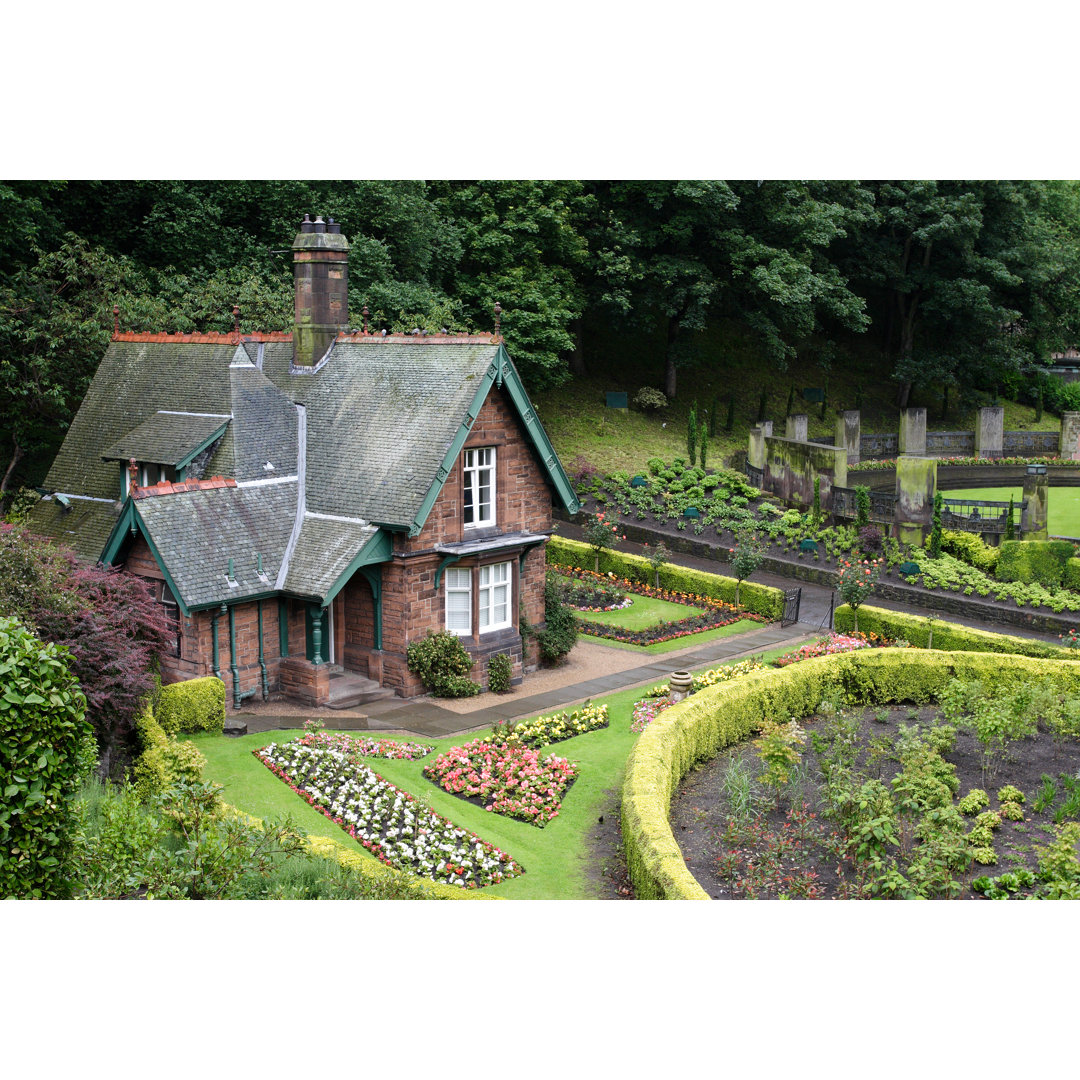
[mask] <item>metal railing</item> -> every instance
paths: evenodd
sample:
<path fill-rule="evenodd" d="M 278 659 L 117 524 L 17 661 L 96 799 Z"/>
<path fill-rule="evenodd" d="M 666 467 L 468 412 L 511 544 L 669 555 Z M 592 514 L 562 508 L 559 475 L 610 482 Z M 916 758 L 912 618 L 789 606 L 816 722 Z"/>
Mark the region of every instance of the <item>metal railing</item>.
<path fill-rule="evenodd" d="M 1006 529 L 1010 505 L 1014 507 L 1014 527 L 1019 531 L 1022 514 L 1027 505 L 1027 499 L 1018 504 L 1011 504 L 1007 502 L 967 499 L 942 499 L 942 527 L 958 531 L 985 533 L 1004 533 Z"/>
<path fill-rule="evenodd" d="M 893 493 L 870 491 L 870 504 L 869 515 L 871 521 L 883 524 L 891 524 L 895 519 L 897 496 Z M 858 515 L 858 507 L 856 491 L 850 488 L 834 487 L 832 491 L 832 511 L 834 516 L 855 519 Z"/>

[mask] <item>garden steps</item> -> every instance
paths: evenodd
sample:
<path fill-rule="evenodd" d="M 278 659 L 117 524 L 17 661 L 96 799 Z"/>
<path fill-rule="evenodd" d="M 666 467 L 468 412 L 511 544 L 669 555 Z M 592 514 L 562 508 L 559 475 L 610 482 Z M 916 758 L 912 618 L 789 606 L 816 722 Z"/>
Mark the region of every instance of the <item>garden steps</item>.
<path fill-rule="evenodd" d="M 394 689 L 381 687 L 375 680 L 345 670 L 334 670 L 330 674 L 329 694 L 326 706 L 331 709 L 338 710 L 353 708 L 358 705 L 394 696 Z"/>

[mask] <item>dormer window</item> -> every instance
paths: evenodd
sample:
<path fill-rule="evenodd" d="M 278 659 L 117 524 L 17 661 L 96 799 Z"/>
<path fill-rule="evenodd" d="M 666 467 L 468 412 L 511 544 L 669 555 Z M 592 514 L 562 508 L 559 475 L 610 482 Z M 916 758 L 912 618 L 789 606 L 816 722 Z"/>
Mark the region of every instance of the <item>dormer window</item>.
<path fill-rule="evenodd" d="M 137 462 L 137 484 L 141 487 L 152 486 L 162 480 L 175 482 L 177 478 L 177 470 L 167 465 L 144 462 Z M 122 475 L 121 500 L 126 498 L 130 490 L 130 472 L 128 464 L 123 464 L 121 469 Z"/>
<path fill-rule="evenodd" d="M 490 447 L 463 451 L 464 524 L 466 528 L 495 526 L 495 449 Z"/>

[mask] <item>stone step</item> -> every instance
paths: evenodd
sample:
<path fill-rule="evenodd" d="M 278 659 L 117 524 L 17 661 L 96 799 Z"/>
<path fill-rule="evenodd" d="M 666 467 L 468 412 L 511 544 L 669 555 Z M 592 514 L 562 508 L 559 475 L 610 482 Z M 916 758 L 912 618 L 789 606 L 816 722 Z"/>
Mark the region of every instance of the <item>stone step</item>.
<path fill-rule="evenodd" d="M 382 687 L 375 681 L 365 677 L 344 672 L 331 674 L 327 707 L 336 710 L 348 709 L 360 704 L 393 696 L 394 690 Z"/>

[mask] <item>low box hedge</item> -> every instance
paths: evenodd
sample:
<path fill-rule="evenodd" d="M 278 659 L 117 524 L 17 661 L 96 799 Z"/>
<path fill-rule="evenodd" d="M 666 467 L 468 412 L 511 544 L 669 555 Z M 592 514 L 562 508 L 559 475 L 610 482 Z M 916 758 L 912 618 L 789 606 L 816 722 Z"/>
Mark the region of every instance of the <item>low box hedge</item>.
<path fill-rule="evenodd" d="M 1080 558 L 1075 557 L 1071 557 L 1066 560 L 1064 576 L 1062 584 L 1067 589 L 1074 591 L 1080 592 Z"/>
<path fill-rule="evenodd" d="M 933 617 L 933 650 L 1002 653 L 1053 659 L 1080 659 L 1075 650 L 1039 640 L 985 631 L 950 622 Z M 930 621 L 927 617 L 862 605 L 858 609 L 858 630 L 865 634 L 875 633 L 886 640 L 902 639 L 919 648 L 927 648 L 930 636 Z M 855 630 L 854 611 L 847 605 L 840 605 L 834 613 L 834 627 L 838 632 L 849 633 Z"/>
<path fill-rule="evenodd" d="M 223 733 L 225 717 L 225 686 L 221 679 L 213 675 L 170 684 L 162 687 L 155 708 L 156 721 L 166 734 L 194 733 L 202 731 Z"/>
<path fill-rule="evenodd" d="M 621 825 L 630 876 L 638 899 L 709 899 L 686 866 L 668 820 L 671 799 L 682 779 L 694 765 L 712 758 L 720 751 L 753 735 L 765 719 L 809 716 L 825 697 L 838 693 L 849 704 L 904 702 L 924 703 L 934 698 L 955 679 L 982 679 L 994 690 L 1011 690 L 1035 680 L 1048 680 L 1060 694 L 1080 694 L 1080 663 L 1009 655 L 900 649 L 874 649 L 810 659 L 780 670 L 764 669 L 703 690 L 661 713 L 642 734 L 629 756 L 622 793 Z"/>
<path fill-rule="evenodd" d="M 734 605 L 737 582 L 732 578 L 666 563 L 660 570 L 660 587 L 671 591 L 711 597 Z M 784 605 L 783 590 L 743 580 L 739 593 L 741 609 L 776 620 L 782 617 Z M 655 572 L 648 560 L 640 556 L 607 550 L 600 553 L 599 567 L 600 573 L 611 573 L 648 584 L 655 584 Z M 590 570 L 594 568 L 594 551 L 588 544 L 561 537 L 552 537 L 547 544 L 547 560 L 550 565 L 574 567 Z"/>
<path fill-rule="evenodd" d="M 1074 545 L 1068 541 L 1056 540 L 1036 541 L 1003 541 L 1000 546 L 1000 552 L 995 575 L 1001 581 L 1013 581 L 1029 584 L 1036 582 L 1046 587 L 1059 586 L 1064 582 L 1067 561 L 1075 555 Z"/>

